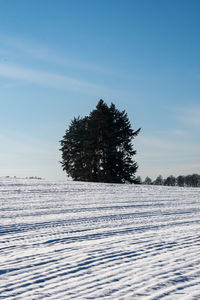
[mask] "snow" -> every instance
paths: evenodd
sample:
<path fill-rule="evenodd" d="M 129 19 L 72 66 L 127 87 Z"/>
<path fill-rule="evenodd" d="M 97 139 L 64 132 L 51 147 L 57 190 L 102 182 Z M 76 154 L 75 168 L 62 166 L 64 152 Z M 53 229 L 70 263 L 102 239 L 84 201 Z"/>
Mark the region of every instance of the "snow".
<path fill-rule="evenodd" d="M 200 299 L 200 188 L 190 188 L 109 184 L 70 182 L 52 182 L 43 180 L 0 178 L 0 299 L 26 299 L 30 300 L 41 299 L 152 299 Z"/>

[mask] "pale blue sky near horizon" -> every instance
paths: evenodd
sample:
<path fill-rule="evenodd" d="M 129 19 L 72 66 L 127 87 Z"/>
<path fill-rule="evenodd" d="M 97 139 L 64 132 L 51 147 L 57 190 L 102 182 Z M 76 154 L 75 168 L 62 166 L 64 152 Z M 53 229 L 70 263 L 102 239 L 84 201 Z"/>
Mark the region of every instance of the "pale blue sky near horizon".
<path fill-rule="evenodd" d="M 125 109 L 134 129 L 142 128 L 140 135 L 135 139 L 134 144 L 137 151 L 135 158 L 139 166 L 137 174 L 144 178 L 148 176 L 154 178 L 160 174 L 164 176 L 196 173 L 200 173 L 200 141 L 199 137 L 200 113 L 200 0 L 170 0 L 166 1 L 150 0 L 123 0 L 95 1 L 90 0 L 24 1 L 0 0 L 0 137 L 0 176 L 37 176 L 49 179 L 65 179 L 66 175 L 62 170 L 59 161 L 61 157 L 59 142 L 73 117 L 88 115 L 101 97 L 108 105 L 112 102 L 121 110 Z"/>

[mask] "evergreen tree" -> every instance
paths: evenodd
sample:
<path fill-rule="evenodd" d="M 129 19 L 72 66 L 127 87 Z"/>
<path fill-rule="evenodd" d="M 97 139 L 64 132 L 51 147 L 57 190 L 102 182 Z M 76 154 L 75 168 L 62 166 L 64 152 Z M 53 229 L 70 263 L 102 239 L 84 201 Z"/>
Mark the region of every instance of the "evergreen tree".
<path fill-rule="evenodd" d="M 135 180 L 135 183 L 138 184 L 142 184 L 142 180 L 141 176 L 137 176 Z"/>
<path fill-rule="evenodd" d="M 187 187 L 192 187 L 192 175 L 189 175 L 185 176 L 185 183 Z"/>
<path fill-rule="evenodd" d="M 64 171 L 71 175 L 70 176 L 76 180 L 82 180 L 89 176 L 86 166 L 88 166 L 87 161 L 88 161 L 87 152 L 85 151 L 87 143 L 87 137 L 88 119 L 87 117 L 83 118 L 78 117 L 72 120 L 68 130 L 67 130 L 61 141 L 62 161 L 61 163 Z"/>
<path fill-rule="evenodd" d="M 152 183 L 152 182 L 151 178 L 147 176 L 145 179 L 144 184 L 147 185 L 151 185 Z"/>
<path fill-rule="evenodd" d="M 164 180 L 163 179 L 162 175 L 159 175 L 155 180 L 153 183 L 155 185 L 163 185 Z"/>
<path fill-rule="evenodd" d="M 74 118 L 61 141 L 62 161 L 61 163 L 64 171 L 75 180 L 101 182 L 110 182 L 123 183 L 128 182 L 132 183 L 135 182 L 135 173 L 138 167 L 136 162 L 133 161 L 133 156 L 137 153 L 133 148 L 132 141 L 138 134 L 140 129 L 133 131 L 127 115 L 125 111 L 119 111 L 112 103 L 109 108 L 105 102 L 101 99 L 94 110 L 90 114 L 90 115 L 83 118 Z"/>
<path fill-rule="evenodd" d="M 176 184 L 176 178 L 172 175 L 170 176 L 168 176 L 164 181 L 164 185 L 169 186 L 175 186 Z"/>
<path fill-rule="evenodd" d="M 185 177 L 181 175 L 177 177 L 177 185 L 181 187 L 184 187 L 185 183 Z"/>

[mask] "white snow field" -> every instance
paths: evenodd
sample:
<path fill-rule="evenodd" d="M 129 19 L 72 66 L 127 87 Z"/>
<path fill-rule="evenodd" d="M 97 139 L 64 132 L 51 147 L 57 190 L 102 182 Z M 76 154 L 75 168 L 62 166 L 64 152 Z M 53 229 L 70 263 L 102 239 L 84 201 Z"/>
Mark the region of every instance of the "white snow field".
<path fill-rule="evenodd" d="M 30 300 L 41 299 L 51 299 L 55 300 L 68 299 L 173 299 L 200 299 L 200 188 L 188 188 L 109 184 L 70 182 L 53 182 L 42 180 L 0 178 L 0 299 L 26 299 Z"/>

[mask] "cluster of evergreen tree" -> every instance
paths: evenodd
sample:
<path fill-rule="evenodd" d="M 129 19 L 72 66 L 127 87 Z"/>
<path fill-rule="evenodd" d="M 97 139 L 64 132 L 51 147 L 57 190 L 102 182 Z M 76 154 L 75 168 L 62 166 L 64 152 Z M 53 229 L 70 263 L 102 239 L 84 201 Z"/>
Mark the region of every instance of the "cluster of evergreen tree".
<path fill-rule="evenodd" d="M 168 176 L 165 180 L 160 174 L 153 182 L 150 177 L 147 176 L 144 181 L 143 183 L 140 177 L 140 183 L 148 185 L 158 185 L 171 186 L 190 187 L 200 187 L 200 175 L 196 174 L 191 174 L 193 175 L 187 175 L 185 176 L 181 175 L 177 177 L 173 176 L 174 175 Z"/>
<path fill-rule="evenodd" d="M 132 160 L 136 152 L 133 148 L 132 140 L 138 135 L 140 129 L 133 131 L 126 112 L 124 111 L 119 111 L 112 103 L 109 108 L 106 103 L 101 99 L 94 110 L 89 115 L 82 118 L 74 118 L 61 141 L 62 160 L 61 162 L 63 170 L 74 180 L 79 181 L 104 182 L 121 183 L 127 182 L 132 183 L 136 182 L 135 173 L 138 167 L 136 162 Z"/>

